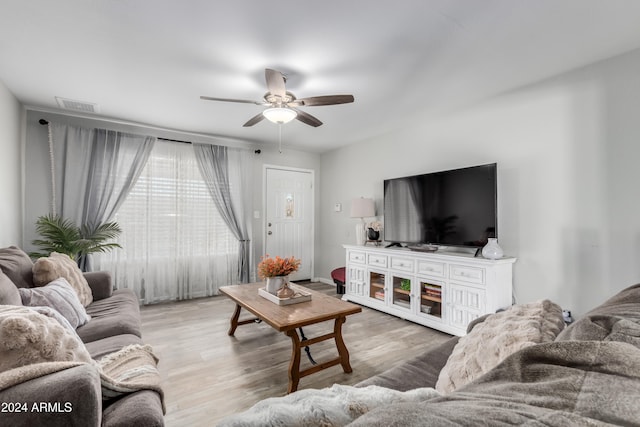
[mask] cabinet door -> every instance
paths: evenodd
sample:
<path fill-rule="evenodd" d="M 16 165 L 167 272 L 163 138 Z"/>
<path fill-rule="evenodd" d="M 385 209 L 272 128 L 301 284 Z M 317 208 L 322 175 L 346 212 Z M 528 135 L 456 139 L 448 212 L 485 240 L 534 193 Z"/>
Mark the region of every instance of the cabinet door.
<path fill-rule="evenodd" d="M 425 277 L 418 277 L 416 281 L 418 289 L 414 290 L 414 294 L 419 296 L 417 303 L 417 314 L 424 316 L 429 316 L 438 320 L 446 320 L 446 285 L 441 281 Z"/>
<path fill-rule="evenodd" d="M 365 268 L 355 267 L 350 264 L 347 268 L 347 281 L 346 292 L 353 295 L 364 296 L 365 294 L 365 285 L 364 287 L 365 279 Z"/>
<path fill-rule="evenodd" d="M 385 288 L 386 275 L 384 272 L 369 270 L 368 273 L 368 296 L 375 299 L 385 302 L 386 289 Z"/>
<path fill-rule="evenodd" d="M 390 302 L 391 305 L 397 308 L 402 308 L 407 310 L 411 310 L 413 297 L 412 292 L 412 281 L 409 277 L 392 274 L 390 282 L 391 289 Z"/>
<path fill-rule="evenodd" d="M 450 321 L 452 326 L 466 330 L 467 324 L 484 313 L 485 308 L 486 290 L 457 284 L 450 284 L 449 290 L 450 314 Z"/>

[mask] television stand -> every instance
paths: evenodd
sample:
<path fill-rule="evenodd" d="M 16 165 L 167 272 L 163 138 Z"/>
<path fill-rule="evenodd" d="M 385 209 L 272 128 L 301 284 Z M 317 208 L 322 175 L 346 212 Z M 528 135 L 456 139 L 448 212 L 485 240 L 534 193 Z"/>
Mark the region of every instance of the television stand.
<path fill-rule="evenodd" d="M 464 335 L 469 322 L 476 318 L 512 305 L 512 266 L 516 259 L 511 257 L 504 257 L 496 261 L 474 256 L 474 252 L 453 252 L 442 246 L 437 252 L 410 251 L 403 247 L 380 247 L 344 245 L 346 250 L 345 293 L 342 298 L 395 316 L 454 335 Z"/>

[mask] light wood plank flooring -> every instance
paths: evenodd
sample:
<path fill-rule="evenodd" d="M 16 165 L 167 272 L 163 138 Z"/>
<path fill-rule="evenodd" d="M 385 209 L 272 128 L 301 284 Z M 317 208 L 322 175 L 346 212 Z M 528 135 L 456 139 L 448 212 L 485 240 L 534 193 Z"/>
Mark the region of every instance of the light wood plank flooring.
<path fill-rule="evenodd" d="M 141 307 L 144 342 L 151 345 L 160 359 L 159 367 L 162 376 L 167 410 L 165 421 L 167 426 L 213 426 L 223 417 L 246 409 L 264 398 L 286 395 L 288 366 L 291 355 L 291 339 L 264 323 L 239 326 L 234 338 L 227 335 L 230 318 L 236 305 L 223 295 L 195 300 Z M 349 351 L 353 373 L 345 374 L 339 365 L 301 379 L 299 389 L 330 387 L 334 383 L 351 385 L 387 369 L 423 351 L 448 339 L 449 335 L 364 307 L 363 312 L 348 317 L 343 327 L 343 337 Z M 331 340 L 312 346 L 312 356 L 318 363 L 333 358 L 338 354 Z M 305 337 L 310 338 L 332 331 L 333 321 L 304 328 Z M 310 288 L 335 296 L 335 287 L 320 283 L 302 283 Z M 303 352 L 301 368 L 312 366 Z M 244 317 L 250 317 L 249 313 L 243 312 Z"/>

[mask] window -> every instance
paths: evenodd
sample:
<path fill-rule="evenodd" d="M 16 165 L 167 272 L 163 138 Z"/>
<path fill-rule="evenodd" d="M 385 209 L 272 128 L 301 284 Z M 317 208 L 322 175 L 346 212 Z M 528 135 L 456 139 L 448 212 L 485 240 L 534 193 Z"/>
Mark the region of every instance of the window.
<path fill-rule="evenodd" d="M 117 242 L 124 248 L 99 256 L 100 267 L 112 271 L 116 287 L 128 287 L 136 290 L 143 302 L 148 303 L 179 299 L 185 299 L 216 294 L 219 286 L 237 283 L 239 244 L 221 217 L 201 176 L 192 146 L 180 143 L 157 141 L 146 166 L 131 192 L 117 213 L 115 219 L 124 231 Z"/>

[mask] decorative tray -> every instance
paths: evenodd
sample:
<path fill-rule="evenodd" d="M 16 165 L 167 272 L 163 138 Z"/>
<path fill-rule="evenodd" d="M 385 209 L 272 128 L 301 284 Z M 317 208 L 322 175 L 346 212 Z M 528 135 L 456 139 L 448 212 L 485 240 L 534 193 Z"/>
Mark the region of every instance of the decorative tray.
<path fill-rule="evenodd" d="M 287 305 L 310 301 L 312 297 L 311 293 L 299 287 L 289 284 L 290 288 L 296 292 L 292 297 L 288 298 L 280 298 L 270 293 L 264 288 L 258 288 L 259 295 L 268 300 L 276 304 L 281 305 Z"/>

